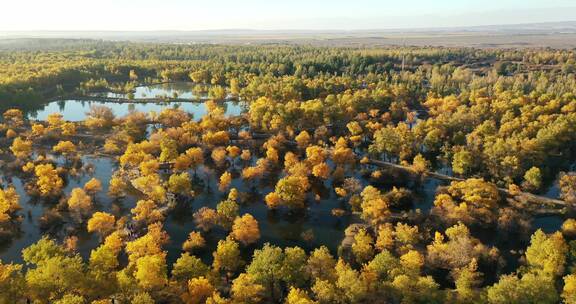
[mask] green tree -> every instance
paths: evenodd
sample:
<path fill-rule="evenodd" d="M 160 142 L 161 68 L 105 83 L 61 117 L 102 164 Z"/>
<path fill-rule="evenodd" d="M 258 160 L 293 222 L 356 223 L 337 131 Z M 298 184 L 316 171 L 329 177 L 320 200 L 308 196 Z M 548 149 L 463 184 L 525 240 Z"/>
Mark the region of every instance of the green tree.
<path fill-rule="evenodd" d="M 202 276 L 206 276 L 209 271 L 209 267 L 202 262 L 199 258 L 188 253 L 182 253 L 182 254 L 173 265 L 172 273 L 172 277 L 178 281 L 182 282 L 186 282 L 193 278 L 197 278 Z"/>
<path fill-rule="evenodd" d="M 361 278 L 359 272 L 355 270 L 347 264 L 342 260 L 339 260 L 336 266 L 336 275 L 337 273 L 336 287 L 342 291 L 342 293 L 350 303 L 357 303 L 362 301 L 368 296 L 368 292 L 367 285 Z"/>
<path fill-rule="evenodd" d="M 240 257 L 240 251 L 238 243 L 231 239 L 224 240 L 219 240 L 216 250 L 213 254 L 214 259 L 213 264 L 213 269 L 220 271 L 225 271 L 231 273 L 236 271 L 243 263 Z"/>
<path fill-rule="evenodd" d="M 11 264 L 4 264 L 0 259 L 0 303 L 4 304 L 15 303 L 19 302 L 23 297 L 25 293 L 25 282 L 24 277 L 22 273 L 22 265 L 10 263 Z"/>
<path fill-rule="evenodd" d="M 137 281 L 139 286 L 145 290 L 155 290 L 160 289 L 166 285 L 167 281 L 167 270 L 165 254 L 161 253 L 160 254 L 148 255 L 139 258 L 136 262 L 136 271 L 134 275 Z"/>
<path fill-rule="evenodd" d="M 366 229 L 360 229 L 354 237 L 354 242 L 352 246 L 352 251 L 358 263 L 362 264 L 371 260 L 374 254 L 374 246 L 373 248 L 374 241 L 371 235 L 367 231 Z"/>
<path fill-rule="evenodd" d="M 250 275 L 256 282 L 264 287 L 269 298 L 275 299 L 279 296 L 280 290 L 280 283 L 282 279 L 282 271 L 284 256 L 284 254 L 281 248 L 271 245 L 267 243 L 260 249 L 255 250 L 251 262 L 246 269 L 246 273 Z"/>
<path fill-rule="evenodd" d="M 71 294 L 66 294 L 65 296 L 58 300 L 53 303 L 56 304 L 85 304 L 86 302 L 85 298 L 82 296 Z"/>
<path fill-rule="evenodd" d="M 495 304 L 516 303 L 538 303 L 547 304 L 558 303 L 559 297 L 554 285 L 554 280 L 549 276 L 542 276 L 532 273 L 528 273 L 519 278 L 515 275 L 503 275 L 497 283 L 487 289 L 487 296 L 489 303 Z"/>
<path fill-rule="evenodd" d="M 434 280 L 431 276 L 413 278 L 407 275 L 400 275 L 395 277 L 392 283 L 392 286 L 396 294 L 396 297 L 400 299 L 400 303 L 444 303 L 443 294 L 439 289 L 439 285 Z"/>
<path fill-rule="evenodd" d="M 230 230 L 235 220 L 239 215 L 239 207 L 236 201 L 228 199 L 221 202 L 217 205 L 216 210 L 218 217 L 218 222 L 220 226 L 227 230 Z"/>
<path fill-rule="evenodd" d="M 177 144 L 174 140 L 170 139 L 166 139 L 162 140 L 160 145 L 161 151 L 161 155 L 160 153 L 159 160 L 162 162 L 168 162 L 173 161 L 178 157 Z"/>
<path fill-rule="evenodd" d="M 532 235 L 530 245 L 526 251 L 526 259 L 529 266 L 537 270 L 541 270 L 546 275 L 558 276 L 564 273 L 566 261 L 566 256 L 568 252 L 568 247 L 560 231 L 548 236 L 540 228 Z"/>
<path fill-rule="evenodd" d="M 336 274 L 334 269 L 336 265 L 336 261 L 329 251 L 327 247 L 323 246 L 318 248 L 311 252 L 310 256 L 307 261 L 307 271 L 313 279 L 326 280 L 331 281 L 335 279 Z"/>
<path fill-rule="evenodd" d="M 23 250 L 23 257 L 29 268 L 25 276 L 28 292 L 32 299 L 40 303 L 47 303 L 62 298 L 65 294 L 84 290 L 85 286 L 85 280 L 84 265 L 81 257 L 77 255 L 69 256 L 67 252 L 53 241 L 47 238 L 43 238 L 38 242 Z"/>
<path fill-rule="evenodd" d="M 438 193 L 435 198 L 432 212 L 439 215 L 445 220 L 450 223 L 456 223 L 460 221 L 466 224 L 476 224 L 489 225 L 497 220 L 498 203 L 500 199 L 499 193 L 497 187 L 493 184 L 480 179 L 472 178 L 462 181 L 452 182 L 446 191 Z"/>
<path fill-rule="evenodd" d="M 278 196 L 282 205 L 288 206 L 288 207 L 296 209 L 304 208 L 305 202 L 306 194 L 309 188 L 309 183 L 307 177 L 297 176 L 288 176 L 283 178 L 278 181 L 275 188 L 275 192 Z"/>
<path fill-rule="evenodd" d="M 284 249 L 284 258 L 281 269 L 282 277 L 283 281 L 290 286 L 300 287 L 304 287 L 308 279 L 308 273 L 306 267 L 307 259 L 308 257 L 303 249 L 299 247 L 289 247 Z"/>
<path fill-rule="evenodd" d="M 523 185 L 526 189 L 531 190 L 537 190 L 541 188 L 542 184 L 542 177 L 540 169 L 536 167 L 532 167 L 527 171 L 526 172 L 524 176 L 524 181 Z"/>
<path fill-rule="evenodd" d="M 464 175 L 468 174 L 470 172 L 474 165 L 474 159 L 471 153 L 465 150 L 460 150 L 454 154 L 452 162 L 452 168 L 453 172 L 457 174 Z"/>
<path fill-rule="evenodd" d="M 255 278 L 249 274 L 242 273 L 233 281 L 231 289 L 232 298 L 235 303 L 247 304 L 254 303 L 260 303 L 262 299 L 265 295 L 265 288 L 255 280 Z"/>

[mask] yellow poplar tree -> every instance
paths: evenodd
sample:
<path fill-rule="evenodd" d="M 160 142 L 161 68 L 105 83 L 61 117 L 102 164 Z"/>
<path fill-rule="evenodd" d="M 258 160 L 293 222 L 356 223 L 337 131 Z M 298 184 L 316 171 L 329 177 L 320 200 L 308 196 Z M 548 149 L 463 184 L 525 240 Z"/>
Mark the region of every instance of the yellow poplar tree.
<path fill-rule="evenodd" d="M 59 175 L 57 171 L 52 164 L 41 164 L 34 167 L 37 179 L 36 183 L 41 195 L 44 196 L 56 195 L 60 193 L 64 183 L 62 179 Z"/>
<path fill-rule="evenodd" d="M 27 158 L 29 157 L 32 151 L 32 141 L 23 139 L 20 137 L 16 137 L 18 138 L 15 138 L 10 148 L 10 149 L 16 158 L 22 159 Z"/>
<path fill-rule="evenodd" d="M 246 214 L 241 217 L 237 217 L 234 221 L 232 228 L 231 236 L 238 241 L 245 245 L 251 244 L 257 241 L 260 237 L 260 233 L 257 220 L 250 214 Z"/>
<path fill-rule="evenodd" d="M 53 151 L 56 153 L 60 153 L 66 156 L 71 154 L 75 152 L 76 150 L 76 146 L 70 141 L 59 141 L 58 144 L 53 147 Z"/>
<path fill-rule="evenodd" d="M 95 178 L 91 178 L 84 186 L 84 191 L 91 195 L 95 195 L 97 192 L 102 191 L 102 186 L 101 181 Z"/>
<path fill-rule="evenodd" d="M 72 190 L 70 197 L 67 202 L 68 202 L 68 207 L 73 216 L 76 220 L 80 222 L 84 216 L 86 216 L 90 211 L 92 207 L 92 200 L 90 196 L 81 188 L 76 188 Z"/>
<path fill-rule="evenodd" d="M 214 293 L 215 289 L 211 283 L 204 277 L 200 277 L 196 278 L 192 278 L 188 283 L 188 292 L 182 296 L 182 300 L 187 304 L 201 304 L 206 303 L 206 300 Z"/>
<path fill-rule="evenodd" d="M 12 217 L 13 213 L 20 209 L 19 200 L 19 195 L 13 187 L 9 187 L 5 189 L 0 189 L 0 223 L 9 221 Z"/>
<path fill-rule="evenodd" d="M 114 230 L 115 221 L 115 217 L 109 213 L 103 212 L 95 212 L 90 219 L 87 224 L 87 228 L 88 232 L 96 232 L 103 236 L 107 235 Z"/>

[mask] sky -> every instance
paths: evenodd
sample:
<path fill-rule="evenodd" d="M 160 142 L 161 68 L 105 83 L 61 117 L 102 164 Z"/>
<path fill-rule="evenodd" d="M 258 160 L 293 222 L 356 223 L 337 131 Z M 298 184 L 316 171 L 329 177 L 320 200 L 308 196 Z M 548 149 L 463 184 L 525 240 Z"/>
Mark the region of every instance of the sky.
<path fill-rule="evenodd" d="M 205 0 L 201 1 L 193 0 L 5 0 L 0 5 L 0 31 L 67 31 L 129 31 L 180 30 L 185 31 L 219 29 L 246 29 L 269 30 L 293 29 L 325 30 L 329 29 L 344 30 L 410 28 L 447 27 L 569 21 L 576 21 L 576 0 L 370 0 Z"/>

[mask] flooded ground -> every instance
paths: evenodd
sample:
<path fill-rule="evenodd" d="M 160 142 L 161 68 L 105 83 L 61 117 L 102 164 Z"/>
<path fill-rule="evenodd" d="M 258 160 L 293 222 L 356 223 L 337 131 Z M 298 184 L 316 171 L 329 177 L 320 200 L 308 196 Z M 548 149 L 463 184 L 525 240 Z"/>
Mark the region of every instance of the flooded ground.
<path fill-rule="evenodd" d="M 250 213 L 258 220 L 261 233 L 261 240 L 253 246 L 259 247 L 266 242 L 281 246 L 299 246 L 309 250 L 325 244 L 334 254 L 344 236 L 345 227 L 358 220 L 352 215 L 337 217 L 331 214 L 333 208 L 344 208 L 346 203 L 333 192 L 332 180 L 314 183 L 308 198 L 308 206 L 305 211 L 297 213 L 270 211 L 264 202 L 264 196 L 272 190 L 279 177 L 272 174 L 255 183 L 242 180 L 239 169 L 232 170 L 234 178 L 231 185 L 247 196 L 246 202 L 241 205 L 240 214 Z M 226 193 L 219 192 L 217 179 L 222 172 L 217 169 L 202 167 L 197 170 L 193 183 L 196 195 L 193 200 L 179 202 L 176 208 L 168 216 L 164 226 L 171 240 L 167 247 L 169 264 L 173 262 L 181 255 L 181 246 L 190 232 L 196 228 L 192 216 L 195 211 L 205 206 L 215 208 L 218 203 L 226 198 Z M 22 217 L 21 232 L 11 242 L 0 246 L 0 258 L 5 262 L 22 262 L 21 251 L 47 234 L 62 239 L 70 227 L 66 222 L 60 231 L 42 231 L 38 221 L 45 211 L 55 207 L 29 197 L 22 182 L 18 177 L 1 176 L 5 187 L 9 183 L 14 185 L 20 196 L 21 212 Z M 194 115 L 194 120 L 200 120 L 206 113 L 205 102 L 121 103 L 102 101 L 61 100 L 49 103 L 40 111 L 28 114 L 31 119 L 44 120 L 50 114 L 56 112 L 62 113 L 65 120 L 74 121 L 84 120 L 91 105 L 95 104 L 109 106 L 118 117 L 125 115 L 131 111 L 158 112 L 167 107 L 178 107 Z M 132 194 L 118 201 L 106 195 L 111 174 L 118 168 L 116 159 L 105 157 L 82 156 L 83 165 L 92 164 L 94 170 L 69 179 L 64 192 L 67 197 L 73 188 L 82 187 L 92 176 L 102 181 L 103 189 L 96 197 L 93 211 L 107 211 L 118 217 L 130 214 L 130 209 L 134 207 L 139 197 Z M 431 178 L 425 178 L 410 189 L 413 193 L 412 209 L 419 209 L 426 214 L 433 206 L 434 197 L 438 187 L 447 183 Z M 191 86 L 177 85 L 156 85 L 136 88 L 135 98 L 146 98 L 152 96 L 171 96 L 176 92 L 180 98 L 197 98 Z M 82 230 L 79 234 L 78 251 L 87 259 L 91 250 L 99 245 L 99 237 Z M 560 216 L 537 217 L 533 221 L 533 229 L 541 228 L 548 233 L 559 229 L 563 220 Z M 218 240 L 223 238 L 227 232 L 216 229 L 207 236 L 207 246 L 202 256 L 209 260 Z M 225 101 L 223 105 L 226 115 L 238 115 L 246 110 L 246 105 L 241 102 Z M 558 196 L 557 182 L 544 192 L 550 196 Z M 370 183 L 358 174 L 353 176 L 358 178 L 364 186 Z M 311 240 L 303 241 L 302 234 L 311 235 Z M 63 158 L 53 156 L 60 163 L 66 162 Z M 117 99 L 118 95 L 106 95 Z M 315 200 L 316 194 L 321 199 Z"/>

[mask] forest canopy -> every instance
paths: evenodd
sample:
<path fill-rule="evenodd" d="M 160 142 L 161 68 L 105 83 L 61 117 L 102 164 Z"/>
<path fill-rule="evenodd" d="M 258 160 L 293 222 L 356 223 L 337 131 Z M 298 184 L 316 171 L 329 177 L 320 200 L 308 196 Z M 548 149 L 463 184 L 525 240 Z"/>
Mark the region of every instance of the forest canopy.
<path fill-rule="evenodd" d="M 537 49 L 494 49 L 413 47 L 367 48 L 354 47 L 187 45 L 71 40 L 39 40 L 21 48 L 0 49 L 0 141 L 5 148 L 0 149 L 0 303 L 548 303 L 576 303 L 576 221 L 573 217 L 576 200 L 576 53 L 571 50 Z M 72 100 L 90 103 L 84 120 L 71 120 L 56 110 L 41 121 L 31 118 L 50 101 L 65 103 Z M 174 95 L 135 97 L 137 88 L 170 83 L 190 83 L 197 101 Z M 112 108 L 92 101 L 106 102 L 136 104 L 149 102 L 161 105 L 160 112 L 140 112 L 132 108 L 120 116 Z M 197 103 L 204 109 L 200 116 L 172 104 Z M 242 106 L 241 114 L 227 115 L 230 104 Z M 16 258 L 9 250 L 21 246 Z M 552 229 L 541 222 L 547 220 L 555 224 Z"/>

